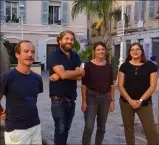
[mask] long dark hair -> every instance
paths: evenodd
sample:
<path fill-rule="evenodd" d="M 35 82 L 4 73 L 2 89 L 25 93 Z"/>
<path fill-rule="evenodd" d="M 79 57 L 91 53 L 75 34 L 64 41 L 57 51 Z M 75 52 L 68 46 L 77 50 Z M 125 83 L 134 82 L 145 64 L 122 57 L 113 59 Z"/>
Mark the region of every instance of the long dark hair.
<path fill-rule="evenodd" d="M 136 45 L 139 47 L 142 52 L 141 58 L 140 62 L 143 63 L 147 62 L 146 61 L 146 59 L 143 47 L 140 43 L 132 43 L 129 48 L 128 50 L 128 54 L 126 60 L 124 61 L 129 62 L 131 60 L 132 60 L 130 53 L 132 47 Z"/>

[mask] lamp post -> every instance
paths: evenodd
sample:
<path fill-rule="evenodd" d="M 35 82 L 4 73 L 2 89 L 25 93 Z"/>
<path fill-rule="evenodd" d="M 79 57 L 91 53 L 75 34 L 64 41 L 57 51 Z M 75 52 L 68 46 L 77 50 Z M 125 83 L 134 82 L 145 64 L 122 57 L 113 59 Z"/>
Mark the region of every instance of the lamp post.
<path fill-rule="evenodd" d="M 24 5 L 22 4 L 19 5 L 20 10 L 20 14 L 21 26 L 21 40 L 23 40 L 23 19 Z"/>
<path fill-rule="evenodd" d="M 122 30 L 120 38 L 121 38 L 120 47 L 120 53 L 119 64 L 119 68 L 121 65 L 124 61 L 124 41 L 123 43 L 124 37 L 124 28 L 125 24 L 124 11 L 125 11 L 124 8 L 125 10 L 124 0 L 122 0 L 122 5 L 121 18 L 121 28 L 122 26 L 121 30 Z"/>

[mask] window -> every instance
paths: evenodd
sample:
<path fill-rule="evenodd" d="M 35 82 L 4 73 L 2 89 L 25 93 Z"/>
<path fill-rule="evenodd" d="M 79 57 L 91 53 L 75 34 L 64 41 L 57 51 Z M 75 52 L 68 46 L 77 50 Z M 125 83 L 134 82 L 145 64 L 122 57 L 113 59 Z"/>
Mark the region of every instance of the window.
<path fill-rule="evenodd" d="M 127 21 L 128 24 L 130 24 L 131 18 L 131 5 L 127 5 L 126 8 Z"/>
<path fill-rule="evenodd" d="M 128 51 L 131 44 L 131 40 L 126 40 L 126 54 L 128 54 Z"/>
<path fill-rule="evenodd" d="M 139 39 L 139 43 L 143 46 L 143 39 Z"/>
<path fill-rule="evenodd" d="M 48 19 L 49 24 L 60 24 L 61 23 L 60 10 L 60 6 L 49 6 L 49 21 Z"/>
<path fill-rule="evenodd" d="M 6 23 L 18 23 L 19 21 L 19 3 L 15 1 L 11 2 L 12 1 L 6 1 L 6 19 L 5 17 Z"/>

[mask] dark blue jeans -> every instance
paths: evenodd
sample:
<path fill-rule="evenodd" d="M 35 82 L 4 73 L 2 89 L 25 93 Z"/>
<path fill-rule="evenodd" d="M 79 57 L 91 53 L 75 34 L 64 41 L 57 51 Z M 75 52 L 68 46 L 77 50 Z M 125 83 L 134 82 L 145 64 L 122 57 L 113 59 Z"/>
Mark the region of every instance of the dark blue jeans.
<path fill-rule="evenodd" d="M 67 143 L 68 134 L 70 129 L 73 118 L 75 111 L 75 101 L 67 102 L 69 101 L 63 100 L 58 100 L 60 101 L 54 100 L 52 98 L 51 103 L 52 101 L 51 109 L 52 115 L 55 123 L 55 127 L 54 140 L 55 145 L 66 145 Z"/>
<path fill-rule="evenodd" d="M 96 117 L 97 117 L 97 128 L 95 141 L 95 145 L 101 145 L 104 137 L 105 132 L 105 128 L 108 114 L 109 110 L 110 102 L 111 100 L 110 93 L 99 93 L 89 90 L 87 90 L 87 95 L 86 99 L 87 105 L 87 109 L 85 113 L 84 112 L 85 121 L 85 125 L 83 134 L 82 143 L 84 145 L 90 145 L 92 133 L 93 133 L 94 125 Z"/>

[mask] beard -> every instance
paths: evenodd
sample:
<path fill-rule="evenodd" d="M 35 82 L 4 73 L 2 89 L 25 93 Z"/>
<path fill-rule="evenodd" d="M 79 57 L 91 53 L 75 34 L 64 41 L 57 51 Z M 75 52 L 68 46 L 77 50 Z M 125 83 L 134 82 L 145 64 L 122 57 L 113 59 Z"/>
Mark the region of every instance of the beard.
<path fill-rule="evenodd" d="M 66 52 L 70 52 L 73 48 L 75 46 L 73 44 L 69 44 L 68 46 L 68 42 L 67 44 L 61 44 L 61 48 Z"/>

